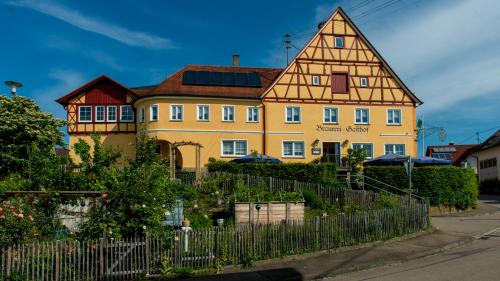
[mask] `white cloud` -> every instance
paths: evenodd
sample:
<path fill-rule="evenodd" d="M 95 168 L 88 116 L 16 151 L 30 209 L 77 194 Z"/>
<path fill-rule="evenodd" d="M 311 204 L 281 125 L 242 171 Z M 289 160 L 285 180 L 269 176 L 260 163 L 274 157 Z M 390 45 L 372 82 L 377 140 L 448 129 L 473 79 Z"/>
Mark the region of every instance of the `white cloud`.
<path fill-rule="evenodd" d="M 90 48 L 87 46 L 83 46 L 79 44 L 75 44 L 72 42 L 63 38 L 56 36 L 49 36 L 44 42 L 47 47 L 51 49 L 60 50 L 77 54 L 93 61 L 93 62 L 101 64 L 110 68 L 118 71 L 123 72 L 129 69 L 129 68 L 125 66 L 123 62 L 119 62 L 113 55 L 98 50 L 94 48 Z"/>
<path fill-rule="evenodd" d="M 500 35 L 497 30 L 500 25 L 500 2 L 493 0 L 470 0 L 466 1 L 447 1 L 443 6 L 430 6 L 426 13 L 419 9 L 420 14 L 402 20 L 406 22 L 396 21 L 391 28 L 381 29 L 375 32 L 374 40 L 376 45 L 395 66 L 399 71 L 413 75 L 423 72 L 435 65 L 453 58 L 477 52 L 478 48 L 487 46 L 492 43 L 500 41 Z"/>
<path fill-rule="evenodd" d="M 67 94 L 87 82 L 89 81 L 82 73 L 69 69 L 51 69 L 47 75 L 49 80 L 53 81 L 52 85 L 46 88 L 37 90 L 32 93 L 33 98 L 34 97 L 44 110 L 54 113 L 58 118 L 65 118 L 63 107 L 55 102 L 55 100 Z"/>
<path fill-rule="evenodd" d="M 77 11 L 50 1 L 26 0 L 25 0 L 7 2 L 12 5 L 31 9 L 58 19 L 84 30 L 100 34 L 131 46 L 136 46 L 157 49 L 174 48 L 173 43 L 168 39 L 156 35 L 143 32 L 129 30 L 121 26 L 106 22 L 102 20 L 84 15 Z"/>

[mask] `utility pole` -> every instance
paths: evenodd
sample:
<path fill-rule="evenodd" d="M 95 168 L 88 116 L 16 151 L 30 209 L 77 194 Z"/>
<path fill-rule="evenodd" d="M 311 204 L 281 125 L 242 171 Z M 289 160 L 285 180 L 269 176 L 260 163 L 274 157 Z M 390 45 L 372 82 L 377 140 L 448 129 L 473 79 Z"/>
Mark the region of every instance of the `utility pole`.
<path fill-rule="evenodd" d="M 480 139 L 479 132 L 476 132 L 477 142 L 477 144 L 480 144 L 481 143 Z"/>
<path fill-rule="evenodd" d="M 288 66 L 289 62 L 289 49 L 291 48 L 290 44 L 291 42 L 291 38 L 290 40 L 291 35 L 287 33 L 284 36 L 284 40 L 283 42 L 285 43 L 286 53 L 286 63 L 287 61 L 286 65 Z"/>

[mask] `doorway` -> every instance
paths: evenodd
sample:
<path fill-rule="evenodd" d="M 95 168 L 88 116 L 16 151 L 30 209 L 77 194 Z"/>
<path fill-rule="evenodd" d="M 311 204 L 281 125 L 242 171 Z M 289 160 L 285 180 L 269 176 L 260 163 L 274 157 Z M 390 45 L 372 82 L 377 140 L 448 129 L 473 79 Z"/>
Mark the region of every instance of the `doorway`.
<path fill-rule="evenodd" d="M 324 161 L 335 163 L 340 165 L 341 161 L 340 148 L 340 142 L 323 142 L 322 145 L 322 153 Z"/>

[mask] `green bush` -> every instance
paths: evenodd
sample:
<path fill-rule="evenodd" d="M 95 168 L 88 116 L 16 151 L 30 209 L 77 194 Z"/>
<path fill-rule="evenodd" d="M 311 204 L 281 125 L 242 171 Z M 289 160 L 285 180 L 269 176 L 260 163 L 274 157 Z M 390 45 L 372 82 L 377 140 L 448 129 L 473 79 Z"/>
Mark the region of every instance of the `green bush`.
<path fill-rule="evenodd" d="M 500 194 L 500 180 L 496 179 L 488 179 L 490 180 L 485 180 L 481 182 L 480 181 L 479 187 L 480 193 L 485 194 Z"/>
<path fill-rule="evenodd" d="M 336 183 L 336 165 L 332 163 L 282 163 L 278 164 L 260 163 L 237 163 L 210 159 L 207 165 L 209 172 L 224 172 L 236 174 L 246 174 L 257 175 L 267 177 L 272 177 L 282 179 L 295 180 L 303 182 L 307 182 L 328 184 L 332 184 Z"/>
<path fill-rule="evenodd" d="M 459 209 L 475 208 L 477 203 L 478 187 L 476 178 L 472 169 L 450 166 L 428 166 L 424 167 L 415 167 L 412 171 L 412 186 L 419 196 L 429 198 L 431 205 L 440 205 L 453 206 Z M 408 179 L 405 170 L 402 166 L 370 166 L 364 168 L 364 175 L 394 186 L 403 189 L 408 189 Z M 389 191 L 394 192 L 394 189 Z"/>

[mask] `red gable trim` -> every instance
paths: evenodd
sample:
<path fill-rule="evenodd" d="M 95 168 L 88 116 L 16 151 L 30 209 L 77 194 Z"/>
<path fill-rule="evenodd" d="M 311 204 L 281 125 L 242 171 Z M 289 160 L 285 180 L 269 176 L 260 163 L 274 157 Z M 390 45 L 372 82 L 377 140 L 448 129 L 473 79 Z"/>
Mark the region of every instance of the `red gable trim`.
<path fill-rule="evenodd" d="M 99 82 L 105 80 L 112 83 L 122 89 L 126 92 L 135 97 L 136 97 L 136 95 L 133 91 L 116 81 L 112 79 L 105 75 L 102 75 L 87 83 L 66 95 L 56 100 L 56 102 L 60 103 L 61 105 L 66 106 L 69 101 L 80 94 L 87 89 L 93 86 Z"/>

